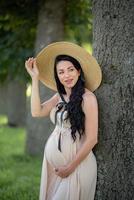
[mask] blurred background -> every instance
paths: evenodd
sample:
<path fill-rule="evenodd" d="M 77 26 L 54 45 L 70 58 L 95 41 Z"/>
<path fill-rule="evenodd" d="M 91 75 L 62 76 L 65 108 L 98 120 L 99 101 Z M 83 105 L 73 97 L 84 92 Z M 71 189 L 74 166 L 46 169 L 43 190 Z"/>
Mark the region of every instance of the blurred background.
<path fill-rule="evenodd" d="M 24 68 L 25 60 L 29 57 L 35 57 L 39 51 L 52 42 L 61 41 L 68 41 L 76 43 L 85 48 L 89 53 L 94 55 L 100 64 L 103 73 L 103 77 L 101 85 L 95 93 L 98 99 L 99 111 L 99 141 L 93 150 L 96 156 L 98 165 L 98 176 L 95 200 L 132 200 L 134 197 L 134 178 L 133 174 L 134 158 L 134 142 L 133 138 L 134 128 L 134 83 L 134 58 L 133 54 L 134 50 L 134 22 L 134 2 L 131 0 L 116 1 L 112 0 L 54 0 L 14 0 L 10 1 L 2 0 L 0 2 L 0 200 L 38 200 L 43 153 L 46 140 L 51 133 L 54 127 L 49 118 L 32 118 L 30 109 L 31 79 Z M 50 98 L 55 93 L 40 83 L 40 97 L 42 102 Z"/>

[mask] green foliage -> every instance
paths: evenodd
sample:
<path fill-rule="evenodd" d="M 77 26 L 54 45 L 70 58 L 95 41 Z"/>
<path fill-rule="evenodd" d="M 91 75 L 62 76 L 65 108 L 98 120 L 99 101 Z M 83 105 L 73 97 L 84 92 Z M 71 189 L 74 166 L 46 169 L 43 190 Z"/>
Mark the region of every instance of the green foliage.
<path fill-rule="evenodd" d="M 18 77 L 19 81 L 21 79 L 27 79 L 29 78 L 24 67 L 24 62 L 26 58 L 32 55 L 33 55 L 34 43 L 36 30 L 37 8 L 37 3 L 33 5 L 33 1 L 19 1 L 15 0 L 11 2 L 9 1 L 2 1 L 0 2 L 0 6 L 2 10 L 0 14 L 0 51 L 1 52 L 0 57 L 0 80 L 1 82 L 5 81 L 9 76 L 11 80 L 12 78 Z M 29 11 L 30 8 L 30 13 Z"/>
<path fill-rule="evenodd" d="M 0 116 L 0 149 L 1 147 L 0 154 L 0 199 L 3 200 L 8 200 L 6 199 L 15 200 L 37 200 L 39 195 L 40 176 L 41 168 L 41 164 L 42 160 L 38 157 L 34 157 L 27 155 L 24 151 L 25 146 L 26 134 L 25 130 L 22 128 L 10 128 L 6 126 L 5 122 L 5 118 L 4 116 Z"/>
<path fill-rule="evenodd" d="M 15 78 L 19 80 L 30 80 L 30 76 L 26 72 L 24 65 L 26 58 L 34 55 L 34 44 L 36 32 L 37 23 L 39 6 L 43 0 L 38 1 L 36 0 L 15 0 L 9 1 L 1 0 L 0 3 L 0 52 L 1 52 L 0 57 L 0 82 L 4 82 L 7 78 L 9 79 L 13 79 Z M 91 43 L 92 39 L 92 19 L 91 4 L 90 0 L 67 0 L 67 8 L 65 20 L 65 40 L 68 40 L 76 42 L 81 45 L 84 43 Z"/>
<path fill-rule="evenodd" d="M 91 9 L 92 9 L 91 5 L 91 1 L 89 0 L 71 0 L 73 1 L 68 0 L 67 3 L 66 21 L 66 38 L 71 40 L 80 44 L 88 42 L 89 44 L 89 41 L 92 42 L 92 13 Z"/>

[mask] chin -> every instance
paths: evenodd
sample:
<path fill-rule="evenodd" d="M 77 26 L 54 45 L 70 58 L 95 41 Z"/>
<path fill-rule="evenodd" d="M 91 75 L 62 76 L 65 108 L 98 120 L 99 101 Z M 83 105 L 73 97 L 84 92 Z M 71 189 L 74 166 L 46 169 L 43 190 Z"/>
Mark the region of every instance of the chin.
<path fill-rule="evenodd" d="M 64 86 L 67 88 L 71 88 L 74 87 L 75 84 L 72 84 Z"/>
<path fill-rule="evenodd" d="M 78 82 L 73 83 L 75 82 L 71 83 L 70 86 L 68 83 L 68 85 L 64 83 L 65 84 L 61 83 L 63 84 L 65 88 L 69 88 L 69 89 L 73 88 L 76 84 Z"/>

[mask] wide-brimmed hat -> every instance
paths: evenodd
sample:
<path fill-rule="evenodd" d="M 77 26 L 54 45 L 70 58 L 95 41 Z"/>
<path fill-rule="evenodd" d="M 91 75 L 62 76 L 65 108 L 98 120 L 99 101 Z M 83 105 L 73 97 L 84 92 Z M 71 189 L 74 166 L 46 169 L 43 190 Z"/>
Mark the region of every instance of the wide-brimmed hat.
<path fill-rule="evenodd" d="M 56 56 L 61 54 L 68 55 L 73 57 L 79 62 L 84 73 L 85 79 L 85 87 L 91 91 L 93 92 L 94 91 L 98 88 L 101 82 L 102 78 L 102 74 L 101 69 L 95 58 L 91 55 L 83 48 L 76 44 L 69 42 L 61 41 L 63 42 L 58 42 L 52 43 L 50 44 L 40 51 L 36 57 L 37 65 L 39 72 L 39 80 L 48 87 L 53 90 L 57 91 L 56 82 L 55 83 L 54 72 L 54 64 Z"/>

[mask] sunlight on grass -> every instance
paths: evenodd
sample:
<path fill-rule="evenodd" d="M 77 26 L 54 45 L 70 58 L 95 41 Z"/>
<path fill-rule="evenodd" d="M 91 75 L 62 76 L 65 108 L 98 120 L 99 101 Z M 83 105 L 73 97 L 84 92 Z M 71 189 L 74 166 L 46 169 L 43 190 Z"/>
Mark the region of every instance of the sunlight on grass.
<path fill-rule="evenodd" d="M 31 95 L 31 84 L 28 84 L 28 86 L 26 92 L 27 97 L 30 97 Z"/>
<path fill-rule="evenodd" d="M 6 115 L 0 115 L 0 125 L 2 125 L 7 124 L 8 120 Z"/>

